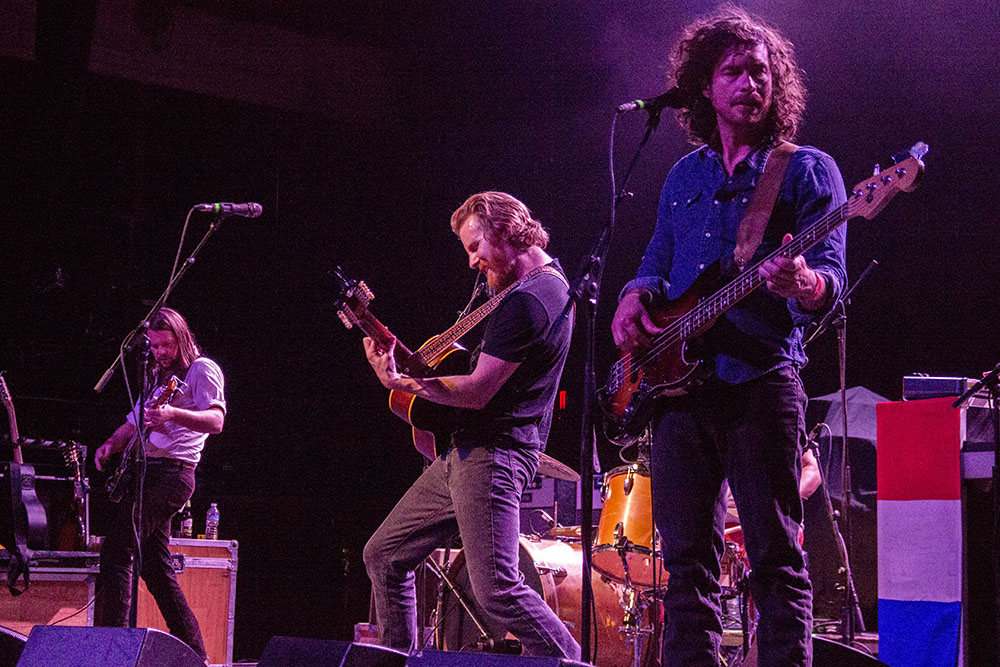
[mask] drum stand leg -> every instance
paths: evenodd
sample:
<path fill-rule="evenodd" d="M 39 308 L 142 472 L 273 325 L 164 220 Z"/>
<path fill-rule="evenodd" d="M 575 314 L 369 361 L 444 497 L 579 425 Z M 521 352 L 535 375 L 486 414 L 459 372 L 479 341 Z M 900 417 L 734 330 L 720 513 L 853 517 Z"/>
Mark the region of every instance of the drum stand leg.
<path fill-rule="evenodd" d="M 490 636 L 487 630 L 477 616 L 477 612 L 468 599 L 464 591 L 456 585 L 447 575 L 442 567 L 432 558 L 428 558 L 425 562 L 435 572 L 442 582 L 456 598 L 474 624 L 480 636 L 475 643 L 481 651 L 510 654 L 521 654 L 521 644 L 516 640 L 509 640 L 503 639 L 496 641 Z M 443 617 L 436 620 L 440 623 L 444 621 Z"/>
<path fill-rule="evenodd" d="M 655 590 L 651 595 L 630 585 L 624 589 L 624 598 L 622 602 L 622 606 L 625 612 L 623 621 L 618 631 L 625 637 L 627 645 L 632 646 L 632 667 L 641 667 L 643 640 L 652 633 L 652 629 L 642 627 L 642 618 L 649 606 L 656 598 Z"/>
<path fill-rule="evenodd" d="M 750 616 L 749 577 L 749 572 L 747 568 L 741 565 L 736 565 L 738 572 L 734 574 L 735 578 L 735 587 L 738 593 L 738 604 L 742 637 L 742 644 L 740 652 L 731 664 L 735 667 L 740 667 L 745 664 L 749 657 L 756 628 L 756 623 Z M 751 664 L 756 664 L 755 658 Z"/>

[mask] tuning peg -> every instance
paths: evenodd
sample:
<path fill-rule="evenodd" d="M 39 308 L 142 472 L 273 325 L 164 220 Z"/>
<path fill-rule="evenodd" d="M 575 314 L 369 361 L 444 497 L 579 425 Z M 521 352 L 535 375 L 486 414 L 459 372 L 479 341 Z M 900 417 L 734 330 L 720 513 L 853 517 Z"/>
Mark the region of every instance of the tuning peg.
<path fill-rule="evenodd" d="M 873 170 L 873 176 L 878 175 L 881 171 L 879 163 L 876 163 Z"/>
<path fill-rule="evenodd" d="M 349 312 L 351 311 L 339 310 L 337 312 L 338 317 L 340 318 L 346 329 L 352 329 L 356 320 L 353 315 L 354 314 Z"/>

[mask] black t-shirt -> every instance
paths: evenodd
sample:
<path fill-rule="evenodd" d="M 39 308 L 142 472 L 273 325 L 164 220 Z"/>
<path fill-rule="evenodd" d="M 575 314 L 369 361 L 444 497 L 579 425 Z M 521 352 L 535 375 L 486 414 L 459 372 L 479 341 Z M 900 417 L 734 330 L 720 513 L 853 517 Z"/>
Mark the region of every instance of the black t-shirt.
<path fill-rule="evenodd" d="M 550 428 L 554 401 L 570 344 L 573 325 L 572 311 L 563 319 L 568 299 L 568 287 L 561 278 L 549 272 L 543 272 L 530 278 L 508 295 L 488 320 L 482 341 L 473 354 L 470 370 L 475 368 L 480 353 L 485 353 L 505 361 L 521 364 L 482 410 L 459 410 L 457 427 L 452 439 L 454 446 L 490 446 L 544 448 Z M 549 266 L 563 273 L 558 263 L 554 260 Z"/>

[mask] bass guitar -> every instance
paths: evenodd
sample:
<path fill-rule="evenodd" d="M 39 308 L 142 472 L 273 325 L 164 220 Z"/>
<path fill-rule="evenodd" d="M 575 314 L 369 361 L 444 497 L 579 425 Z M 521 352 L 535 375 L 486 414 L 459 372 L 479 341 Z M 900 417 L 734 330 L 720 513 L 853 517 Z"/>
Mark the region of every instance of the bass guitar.
<path fill-rule="evenodd" d="M 145 442 L 150 432 L 149 428 L 137 429 L 121 453 L 118 464 L 107 480 L 105 486 L 108 499 L 114 503 L 119 503 L 124 496 L 128 486 L 127 481 L 132 478 L 135 449 L 138 443 Z M 176 396 L 182 393 L 186 387 L 185 383 L 174 375 L 169 380 L 154 391 L 153 395 L 146 403 L 147 408 L 159 408 L 172 402 Z"/>
<path fill-rule="evenodd" d="M 415 353 L 397 340 L 393 355 L 397 366 L 401 372 L 412 377 L 422 378 L 469 373 L 471 354 L 456 342 L 497 308 L 504 298 L 524 281 L 540 273 L 553 270 L 544 266 L 533 270 L 467 315 L 461 318 L 445 332 L 429 339 Z M 454 408 L 420 398 L 406 392 L 392 390 L 389 397 L 390 410 L 413 427 L 414 446 L 426 459 L 436 458 L 436 443 L 449 437 L 454 425 Z M 348 329 L 357 327 L 383 349 L 388 349 L 394 336 L 368 309 L 374 295 L 364 282 L 346 278 L 337 266 L 333 271 L 335 296 L 334 303 L 339 317 Z"/>
<path fill-rule="evenodd" d="M 705 270 L 680 297 L 650 307 L 653 322 L 665 329 L 654 338 L 650 347 L 624 352 L 610 370 L 607 383 L 598 394 L 604 417 L 605 432 L 609 440 L 621 446 L 632 444 L 640 437 L 651 418 L 656 398 L 682 395 L 704 376 L 700 371 L 702 363 L 691 345 L 711 328 L 721 315 L 765 283 L 757 271 L 763 263 L 776 257 L 794 258 L 825 239 L 831 232 L 849 219 L 856 217 L 874 218 L 898 192 L 915 190 L 925 170 L 920 158 L 927 152 L 926 144 L 918 143 L 910 151 L 910 157 L 887 169 L 856 185 L 850 192 L 847 202 L 807 227 L 791 240 L 746 270 L 719 290 L 712 293 L 716 265 Z"/>

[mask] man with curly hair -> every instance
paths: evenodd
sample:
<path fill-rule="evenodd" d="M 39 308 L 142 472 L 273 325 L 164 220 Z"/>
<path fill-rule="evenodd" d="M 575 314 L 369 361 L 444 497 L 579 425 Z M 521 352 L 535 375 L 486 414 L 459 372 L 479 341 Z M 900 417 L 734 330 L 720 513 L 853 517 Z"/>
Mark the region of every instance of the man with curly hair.
<path fill-rule="evenodd" d="M 812 592 L 798 535 L 803 512 L 797 486 L 805 436 L 804 419 L 806 400 L 798 370 L 806 361 L 802 343 L 803 326 L 829 308 L 844 290 L 846 230 L 842 227 L 800 256 L 765 261 L 758 270 L 766 285 L 730 308 L 700 341 L 700 356 L 711 363 L 712 375 L 682 396 L 666 399 L 653 421 L 652 475 L 655 522 L 661 534 L 669 584 L 665 597 L 666 618 L 662 654 L 664 665 L 718 665 L 722 629 L 719 582 L 727 479 L 740 514 L 750 566 L 750 593 L 759 615 L 757 637 L 760 665 L 807 665 L 811 663 Z M 805 91 L 791 43 L 768 24 L 731 5 L 687 27 L 672 57 L 673 78 L 688 102 L 677 116 L 698 148 L 675 164 L 663 186 L 655 230 L 635 278 L 625 285 L 612 325 L 615 343 L 626 349 L 643 349 L 662 330 L 655 316 L 659 303 L 682 295 L 713 264 L 729 278 L 760 261 L 800 231 L 847 201 L 842 178 L 832 157 L 814 148 L 781 145 L 794 137 L 804 108 Z M 761 241 L 752 257 L 736 257 L 737 231 L 774 149 L 793 150 Z"/>

